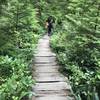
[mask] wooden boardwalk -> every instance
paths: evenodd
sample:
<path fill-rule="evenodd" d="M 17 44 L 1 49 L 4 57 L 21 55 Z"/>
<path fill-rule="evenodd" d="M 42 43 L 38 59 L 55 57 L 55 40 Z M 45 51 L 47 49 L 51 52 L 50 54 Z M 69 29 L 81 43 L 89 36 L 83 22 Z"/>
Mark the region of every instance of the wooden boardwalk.
<path fill-rule="evenodd" d="M 57 64 L 56 60 L 56 56 L 55 54 L 51 52 L 49 45 L 49 38 L 46 34 L 41 40 L 40 38 L 37 48 L 37 53 L 35 55 L 35 65 L 34 69 L 35 69 L 33 73 L 34 73 L 34 77 L 36 81 L 36 85 L 33 87 L 33 91 L 34 91 L 36 95 L 31 99 L 33 100 L 74 100 L 71 92 L 71 88 L 68 82 L 67 78 L 66 78 L 58 71 L 59 67 Z"/>

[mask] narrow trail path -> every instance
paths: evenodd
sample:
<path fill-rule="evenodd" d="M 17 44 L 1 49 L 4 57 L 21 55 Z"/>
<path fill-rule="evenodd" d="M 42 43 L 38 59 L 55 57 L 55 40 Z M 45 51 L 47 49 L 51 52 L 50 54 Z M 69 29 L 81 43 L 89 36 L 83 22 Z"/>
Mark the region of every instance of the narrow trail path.
<path fill-rule="evenodd" d="M 46 34 L 44 37 L 39 40 L 37 48 L 37 53 L 35 55 L 35 65 L 34 69 L 35 69 L 33 73 L 34 73 L 34 77 L 36 81 L 36 85 L 33 87 L 34 93 L 35 91 L 36 96 L 34 96 L 32 100 L 74 100 L 72 95 L 71 92 L 71 88 L 69 84 L 67 79 L 58 71 L 59 67 L 57 64 L 56 57 L 56 56 L 50 49 L 49 44 L 49 40 L 50 40 L 48 36 Z"/>

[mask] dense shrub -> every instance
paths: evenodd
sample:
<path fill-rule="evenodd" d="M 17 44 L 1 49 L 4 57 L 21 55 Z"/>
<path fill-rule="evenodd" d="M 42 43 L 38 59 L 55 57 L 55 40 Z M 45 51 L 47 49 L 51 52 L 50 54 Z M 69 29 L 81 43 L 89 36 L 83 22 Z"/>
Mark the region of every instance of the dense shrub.
<path fill-rule="evenodd" d="M 57 25 L 57 33 L 53 33 L 55 34 L 51 37 L 51 46 L 52 48 L 57 54 L 58 63 L 62 65 L 62 66 L 60 69 L 60 71 L 64 73 L 69 79 L 71 83 L 72 87 L 73 90 L 76 95 L 76 100 L 99 100 L 100 98 L 100 24 L 100 20 L 99 15 L 100 9 L 100 4 L 99 0 L 91 1 L 93 0 L 84 1 L 86 0 L 68 0 L 65 4 L 65 0 L 62 0 L 62 2 L 57 3 L 54 11 L 58 11 L 58 14 L 59 18 L 61 19 L 62 23 L 60 28 L 59 29 Z M 64 7 L 64 9 L 61 8 Z M 55 15 L 56 17 L 57 15 L 57 14 Z"/>
<path fill-rule="evenodd" d="M 36 45 L 41 33 L 43 32 L 43 29 L 38 22 L 37 12 L 32 3 L 30 0 L 23 0 L 25 1 L 17 0 L 1 0 L 0 3 L 0 100 L 28 100 L 33 94 L 31 91 L 32 87 L 35 83 L 35 82 L 32 78 L 32 70 L 31 65 Z"/>
<path fill-rule="evenodd" d="M 79 100 L 98 100 L 100 97 L 99 98 L 100 92 L 99 93 L 100 79 L 100 43 L 97 37 L 94 37 L 94 36 L 90 34 L 91 35 L 83 34 L 77 34 L 69 33 L 66 31 L 62 31 L 62 33 L 54 34 L 51 39 L 51 46 L 53 50 L 57 53 L 57 58 L 59 62 L 57 62 L 63 66 L 63 67 L 60 68 L 60 71 L 64 73 L 69 79 L 71 83 L 72 87 L 73 90 L 76 95 L 76 98 Z"/>
<path fill-rule="evenodd" d="M 0 100 L 23 100 L 21 99 L 25 96 L 29 96 L 31 87 L 35 82 L 33 81 L 31 75 L 30 77 L 30 72 L 27 66 L 28 66 L 27 62 L 26 64 L 24 60 L 18 59 L 14 59 L 7 57 L 9 56 L 2 57 L 4 56 L 0 57 L 1 58 L 0 65 L 0 80 L 1 78 L 0 83 Z"/>

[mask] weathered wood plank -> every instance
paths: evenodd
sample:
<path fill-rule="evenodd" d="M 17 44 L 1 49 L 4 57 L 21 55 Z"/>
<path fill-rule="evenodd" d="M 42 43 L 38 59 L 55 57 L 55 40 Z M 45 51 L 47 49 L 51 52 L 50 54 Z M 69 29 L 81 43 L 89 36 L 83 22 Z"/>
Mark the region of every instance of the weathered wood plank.
<path fill-rule="evenodd" d="M 56 60 L 56 54 L 52 53 L 49 46 L 49 37 L 45 35 L 42 39 L 40 39 L 38 44 L 37 49 L 35 56 L 35 61 L 34 59 L 35 64 L 33 70 L 34 68 L 33 76 L 35 77 L 32 77 L 36 80 L 36 84 L 33 88 L 33 92 L 37 95 L 33 96 L 32 100 L 74 100 L 73 97 L 72 93 L 71 92 L 71 87 L 69 83 L 67 78 L 66 78 L 58 71 L 59 67 Z"/>

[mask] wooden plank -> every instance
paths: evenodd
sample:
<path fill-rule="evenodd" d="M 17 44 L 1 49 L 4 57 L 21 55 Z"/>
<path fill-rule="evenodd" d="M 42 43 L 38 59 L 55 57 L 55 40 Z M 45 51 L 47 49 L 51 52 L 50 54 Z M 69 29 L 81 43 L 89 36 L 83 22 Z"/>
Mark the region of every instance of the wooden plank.
<path fill-rule="evenodd" d="M 32 77 L 36 80 L 36 84 L 33 88 L 33 92 L 37 95 L 33 96 L 32 100 L 73 100 L 71 91 L 71 87 L 69 83 L 67 78 L 66 78 L 58 71 L 59 67 L 57 64 L 56 59 L 56 54 L 52 53 L 49 46 L 49 38 L 46 34 L 42 39 L 39 40 L 39 45 L 38 43 L 37 51 L 35 55 L 35 65 L 33 69 L 34 69 L 33 76 L 35 77 Z"/>

